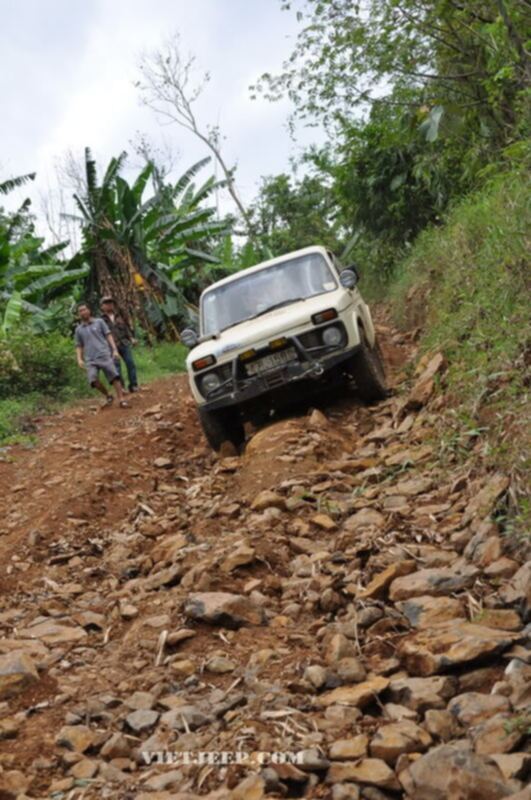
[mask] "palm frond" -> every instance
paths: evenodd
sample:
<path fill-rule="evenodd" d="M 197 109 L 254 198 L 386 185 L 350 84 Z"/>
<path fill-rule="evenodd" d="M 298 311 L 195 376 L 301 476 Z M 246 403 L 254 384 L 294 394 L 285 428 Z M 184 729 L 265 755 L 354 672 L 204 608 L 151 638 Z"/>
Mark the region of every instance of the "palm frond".
<path fill-rule="evenodd" d="M 25 287 L 21 293 L 24 298 L 34 298 L 39 294 L 45 291 L 49 291 L 53 289 L 62 288 L 70 284 L 78 281 L 86 277 L 88 273 L 88 266 L 73 270 L 62 270 L 53 274 L 44 276 L 37 279 Z"/>
<path fill-rule="evenodd" d="M 209 263 L 213 264 L 217 264 L 221 263 L 219 258 L 211 254 L 198 250 L 186 247 L 185 250 L 186 254 L 196 259 Z"/>
<path fill-rule="evenodd" d="M 118 157 L 113 157 L 110 161 L 102 181 L 102 191 L 107 191 L 122 168 L 127 156 L 127 152 L 123 150 Z"/>
<path fill-rule="evenodd" d="M 217 190 L 223 188 L 227 185 L 227 181 L 224 180 L 220 181 L 216 181 L 215 177 L 213 175 L 207 179 L 203 185 L 198 188 L 193 197 L 192 204 L 194 207 L 204 200 Z"/>
<path fill-rule="evenodd" d="M 137 203 L 139 205 L 147 183 L 154 171 L 154 166 L 152 162 L 149 162 L 136 179 L 131 188 L 133 194 Z"/>
<path fill-rule="evenodd" d="M 13 231 L 23 222 L 26 213 L 29 209 L 31 205 L 31 201 L 30 198 L 26 198 L 21 205 L 13 215 L 10 220 L 8 225 L 7 232 L 8 238 L 11 238 Z"/>
<path fill-rule="evenodd" d="M 69 244 L 69 240 L 66 240 L 53 245 L 41 251 L 40 256 L 41 259 L 48 259 L 52 258 L 62 251 L 66 249 Z"/>
<path fill-rule="evenodd" d="M 211 157 L 207 156 L 197 162 L 187 169 L 174 185 L 172 193 L 174 198 L 181 193 L 188 185 L 192 179 L 205 165 L 211 161 Z"/>
<path fill-rule="evenodd" d="M 74 194 L 73 197 L 76 204 L 78 208 L 81 212 L 83 216 L 85 221 L 90 223 L 93 222 L 93 216 L 87 208 L 84 203 L 82 199 L 76 194 Z M 68 217 L 69 215 L 65 215 Z"/>
<path fill-rule="evenodd" d="M 0 183 L 0 194 L 6 195 L 15 189 L 23 186 L 29 182 L 34 180 L 36 176 L 36 173 L 30 173 L 24 175 L 18 176 L 14 178 L 8 179 Z"/>
<path fill-rule="evenodd" d="M 8 330 L 12 327 L 19 321 L 22 311 L 22 298 L 20 292 L 13 292 L 13 293 L 7 303 L 4 313 L 2 323 L 0 329 L 1 333 L 5 336 Z"/>

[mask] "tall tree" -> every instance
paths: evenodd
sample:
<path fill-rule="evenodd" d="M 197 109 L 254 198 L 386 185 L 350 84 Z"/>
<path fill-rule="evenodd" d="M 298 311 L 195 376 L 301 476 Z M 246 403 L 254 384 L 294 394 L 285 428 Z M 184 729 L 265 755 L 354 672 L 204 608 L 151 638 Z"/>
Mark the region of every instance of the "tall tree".
<path fill-rule="evenodd" d="M 210 159 L 206 158 L 193 165 L 174 183 L 163 184 L 147 201 L 143 198 L 154 167 L 150 162 L 130 185 L 120 174 L 126 158 L 125 152 L 111 160 L 100 183 L 92 153 L 87 149 L 85 153 L 86 196 L 75 195 L 75 201 L 80 212 L 84 238 L 83 252 L 91 266 L 87 286 L 90 297 L 95 301 L 104 294 L 113 295 L 130 321 L 137 316 L 147 332 L 158 335 L 166 330 L 176 334 L 175 319 L 186 316 L 186 305 L 188 301 L 175 279 L 178 272 L 192 265 L 198 272 L 204 264 L 218 261 L 208 251 L 208 238 L 226 232 L 227 222 L 215 220 L 215 209 L 203 204 L 218 185 L 212 176 L 196 189 L 193 179 Z"/>
<path fill-rule="evenodd" d="M 219 126 L 203 125 L 199 122 L 196 110 L 196 103 L 210 80 L 210 73 L 205 73 L 200 79 L 195 76 L 195 56 L 183 57 L 179 35 L 176 34 L 168 40 L 162 49 L 143 56 L 140 65 L 141 78 L 137 83 L 144 103 L 159 115 L 187 130 L 200 140 L 210 152 L 219 166 L 224 177 L 225 185 L 241 217 L 250 238 L 255 235 L 250 214 L 241 199 L 235 181 L 235 166 L 230 166 L 226 160 L 222 150 L 222 136 Z"/>
<path fill-rule="evenodd" d="M 308 0 L 282 3 L 286 9 L 297 6 L 301 29 L 292 52 L 279 75 L 264 74 L 256 87 L 273 100 L 287 94 L 294 103 L 298 114 L 307 120 L 318 119 L 332 125 L 351 120 L 370 104 L 384 103 L 426 107 L 426 113 L 443 106 L 446 113 L 475 119 L 484 126 L 484 134 L 503 142 L 513 128 L 519 105 L 529 103 L 528 89 L 531 76 L 531 55 L 528 44 L 531 33 L 531 7 L 528 0 L 435 0 L 357 0 Z M 437 124 L 437 111 L 431 127 Z"/>
<path fill-rule="evenodd" d="M 297 182 L 288 175 L 283 173 L 273 177 L 263 178 L 257 199 L 252 208 L 253 218 L 260 242 L 267 255 L 275 256 L 304 247 L 316 244 L 322 244 L 336 251 L 340 249 L 341 231 L 341 224 L 338 214 L 338 205 L 330 189 L 321 177 L 307 175 Z"/>

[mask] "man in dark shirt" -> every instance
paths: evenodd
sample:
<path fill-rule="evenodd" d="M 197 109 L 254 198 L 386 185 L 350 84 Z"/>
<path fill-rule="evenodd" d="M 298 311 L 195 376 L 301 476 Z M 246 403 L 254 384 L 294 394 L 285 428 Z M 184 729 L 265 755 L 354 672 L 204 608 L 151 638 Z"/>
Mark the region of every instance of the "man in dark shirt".
<path fill-rule="evenodd" d="M 118 357 L 116 345 L 111 332 L 106 323 L 101 319 L 92 317 L 91 310 L 87 304 L 82 303 L 78 307 L 78 313 L 80 322 L 75 331 L 75 340 L 77 359 L 79 367 L 86 370 L 89 384 L 106 397 L 105 406 L 112 405 L 113 397 L 99 379 L 100 370 L 104 373 L 109 383 L 113 385 L 121 407 L 129 407 L 124 398 L 122 385 L 113 359 Z"/>
<path fill-rule="evenodd" d="M 117 347 L 118 353 L 124 361 L 127 369 L 129 387 L 129 391 L 134 392 L 138 392 L 138 384 L 135 361 L 134 360 L 132 346 L 135 342 L 133 333 L 123 316 L 117 311 L 112 297 L 108 296 L 102 298 L 101 302 L 102 318 L 106 323 L 111 331 Z M 120 378 L 123 384 L 120 362 L 118 358 L 117 366 Z"/>

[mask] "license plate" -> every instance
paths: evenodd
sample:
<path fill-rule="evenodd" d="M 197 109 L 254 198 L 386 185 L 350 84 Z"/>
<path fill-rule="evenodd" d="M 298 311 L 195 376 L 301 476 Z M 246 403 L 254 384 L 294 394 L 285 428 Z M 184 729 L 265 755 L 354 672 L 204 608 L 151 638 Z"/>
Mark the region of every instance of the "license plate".
<path fill-rule="evenodd" d="M 286 364 L 297 360 L 297 353 L 295 349 L 291 347 L 286 349 L 266 356 L 250 364 L 246 365 L 247 374 L 250 376 L 261 374 L 275 368 L 280 367 Z"/>

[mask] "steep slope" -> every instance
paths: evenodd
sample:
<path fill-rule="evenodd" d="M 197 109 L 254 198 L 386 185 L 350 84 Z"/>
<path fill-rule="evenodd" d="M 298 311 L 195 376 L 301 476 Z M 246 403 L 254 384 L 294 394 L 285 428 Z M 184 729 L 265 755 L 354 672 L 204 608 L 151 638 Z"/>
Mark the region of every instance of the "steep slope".
<path fill-rule="evenodd" d="M 187 799 L 206 796 L 242 800 L 266 797 L 464 799 L 521 797 L 529 767 L 529 630 L 531 570 L 518 541 L 502 535 L 497 520 L 512 490 L 508 475 L 485 465 L 475 449 L 458 462 L 441 461 L 440 418 L 448 363 L 438 352 L 418 362 L 414 336 L 378 327 L 394 374 L 394 395 L 377 406 L 365 407 L 353 399 L 330 399 L 320 409 L 278 422 L 252 437 L 243 456 L 216 459 L 203 444 L 184 380 L 161 382 L 137 399 L 131 412 L 95 412 L 89 403 L 43 423 L 40 443 L 34 452 L 13 449 L 0 467 L 2 532 L 0 677 L 3 717 L 0 723 L 0 797 Z M 242 763 L 219 764 L 221 751 Z"/>

